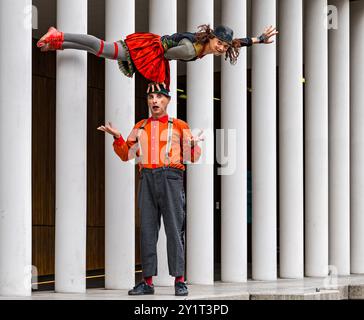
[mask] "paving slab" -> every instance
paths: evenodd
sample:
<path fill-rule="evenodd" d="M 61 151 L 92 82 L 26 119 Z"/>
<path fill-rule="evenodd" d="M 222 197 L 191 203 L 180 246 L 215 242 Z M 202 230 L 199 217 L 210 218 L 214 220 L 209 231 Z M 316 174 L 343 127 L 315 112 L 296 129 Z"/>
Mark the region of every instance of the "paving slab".
<path fill-rule="evenodd" d="M 293 279 L 279 279 L 275 281 L 256 281 L 250 280 L 244 283 L 234 283 L 216 282 L 212 285 L 204 285 L 188 284 L 189 296 L 185 297 L 178 297 L 174 296 L 174 287 L 155 287 L 155 294 L 151 296 L 143 296 L 137 297 L 127 295 L 128 289 L 122 290 L 88 289 L 84 294 L 56 293 L 53 291 L 41 291 L 33 292 L 32 296 L 28 297 L 0 297 L 0 300 L 18 299 L 27 300 L 137 300 L 215 300 L 322 300 L 335 300 L 364 299 L 364 275 L 349 275 L 351 276 L 337 277 Z"/>

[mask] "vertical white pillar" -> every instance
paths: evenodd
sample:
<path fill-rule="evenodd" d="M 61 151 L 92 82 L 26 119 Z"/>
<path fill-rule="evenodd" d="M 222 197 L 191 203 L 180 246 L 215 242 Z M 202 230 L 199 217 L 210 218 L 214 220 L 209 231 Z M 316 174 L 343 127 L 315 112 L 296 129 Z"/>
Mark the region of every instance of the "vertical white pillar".
<path fill-rule="evenodd" d="M 87 52 L 73 50 L 57 51 L 57 62 L 56 133 L 56 224 L 55 247 L 55 291 L 60 292 L 69 292 L 80 293 L 85 292 L 86 286 L 86 188 L 86 154 L 87 96 Z M 64 32 L 81 33 L 87 33 L 87 0 L 76 1 L 70 0 L 57 1 L 57 27 Z"/>
<path fill-rule="evenodd" d="M 213 131 L 214 127 L 213 120 L 214 111 L 213 98 L 213 56 L 209 55 L 200 60 L 187 63 L 187 119 L 191 128 L 203 128 L 205 131 L 206 139 L 204 143 L 203 154 L 203 159 L 200 159 L 201 164 L 194 164 L 188 167 L 187 178 L 187 279 L 189 283 L 200 284 L 213 284 L 214 278 L 214 269 L 213 242 L 214 236 L 213 222 L 214 210 L 214 195 L 213 191 L 214 177 L 214 159 L 213 155 L 214 143 Z M 187 4 L 188 8 L 187 29 L 192 31 L 197 29 L 198 25 L 209 24 L 213 28 L 213 0 L 200 0 L 202 1 L 189 0 Z"/>
<path fill-rule="evenodd" d="M 364 83 L 364 62 L 363 64 L 364 48 L 363 36 L 364 30 L 364 1 L 351 2 L 351 273 L 364 273 L 364 196 L 364 169 L 363 165 L 364 161 L 364 111 L 363 106 L 364 96 L 364 92 L 362 84 Z"/>
<path fill-rule="evenodd" d="M 170 35 L 177 32 L 177 0 L 149 0 L 149 32 L 157 34 L 162 36 L 168 34 Z M 167 259 L 167 245 L 165 231 L 162 216 L 161 227 L 157 246 L 158 262 L 158 277 L 155 278 L 154 285 L 165 286 L 173 284 L 173 278 L 169 277 L 169 273 Z M 172 98 L 167 111 L 169 116 L 176 118 L 177 116 L 177 98 L 176 94 L 177 82 L 177 61 L 170 61 L 170 77 L 171 81 L 170 86 L 170 91 Z M 166 14 L 161 15 L 161 8 Z"/>
<path fill-rule="evenodd" d="M 165 35 L 170 35 L 177 32 L 177 0 L 149 0 L 149 32 L 157 34 L 162 36 Z M 171 81 L 170 86 L 170 92 L 172 96 L 170 104 L 168 106 L 168 114 L 173 117 L 177 117 L 177 98 L 176 94 L 177 82 L 177 61 L 170 61 L 170 77 Z M 161 12 L 167 13 L 162 15 Z"/>
<path fill-rule="evenodd" d="M 276 208 L 277 204 L 276 179 L 276 73 L 276 43 L 268 45 L 255 45 L 252 54 L 252 166 L 252 206 L 253 210 L 252 227 L 252 254 L 253 280 L 274 280 L 277 276 L 276 248 L 277 244 L 276 233 Z M 261 34 L 266 26 L 276 25 L 276 0 L 253 0 L 252 5 L 252 28 L 254 36 Z"/>
<path fill-rule="evenodd" d="M 32 36 L 31 15 L 31 0 L 22 0 L 18 1 L 2 0 L 0 4 L 0 40 L 3 45 L 0 46 L 0 295 L 17 296 L 31 296 L 31 218 L 32 214 L 31 195 L 31 129 L 32 115 L 31 111 L 32 103 L 31 94 L 32 79 L 31 42 Z"/>
<path fill-rule="evenodd" d="M 105 288 L 110 289 L 125 289 L 134 286 L 135 279 L 135 161 L 123 163 L 115 154 L 112 146 L 113 138 L 107 134 L 105 144 Z M 126 139 L 135 123 L 135 83 L 134 78 L 129 78 L 123 75 L 119 69 L 117 61 L 105 60 L 105 120 L 110 121 L 117 127 Z M 135 1 L 106 0 L 105 5 L 106 24 L 105 29 L 105 37 L 107 41 L 115 41 L 123 39 L 135 31 Z"/>
<path fill-rule="evenodd" d="M 219 152 L 228 156 L 227 161 L 221 171 L 221 234 L 221 280 L 228 282 L 245 282 L 247 278 L 247 166 L 247 103 L 246 90 L 247 86 L 246 55 L 247 49 L 242 48 L 236 65 L 232 66 L 229 62 L 222 59 L 221 78 L 221 125 L 224 132 L 225 147 Z M 234 38 L 241 38 L 246 36 L 246 21 L 247 13 L 246 0 L 233 0 L 222 3 L 222 24 L 231 27 L 234 31 Z M 228 136 L 231 129 L 234 137 Z"/>
<path fill-rule="evenodd" d="M 280 211 L 279 216 L 280 226 L 279 230 L 280 244 L 280 278 L 303 278 L 304 272 L 304 244 L 303 185 L 303 70 L 303 5 L 302 0 L 280 0 L 279 7 L 279 90 L 280 105 L 279 110 L 279 187 Z"/>
<path fill-rule="evenodd" d="M 329 24 L 329 184 L 329 263 L 339 275 L 350 275 L 350 0 L 331 0 L 330 3 L 333 7 L 332 18 L 337 19 L 339 24 L 337 29 L 330 29 L 335 27 L 335 22 L 331 27 Z"/>
<path fill-rule="evenodd" d="M 327 0 L 306 0 L 305 5 L 305 71 L 306 83 L 305 98 L 306 102 L 305 109 L 305 275 L 310 276 L 326 276 L 328 272 L 328 43 L 327 20 Z"/>

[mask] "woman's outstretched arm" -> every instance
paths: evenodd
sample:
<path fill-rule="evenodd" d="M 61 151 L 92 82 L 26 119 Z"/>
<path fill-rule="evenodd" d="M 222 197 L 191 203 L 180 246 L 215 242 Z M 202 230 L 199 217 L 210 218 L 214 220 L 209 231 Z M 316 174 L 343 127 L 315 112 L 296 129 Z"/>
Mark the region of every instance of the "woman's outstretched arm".
<path fill-rule="evenodd" d="M 235 39 L 240 42 L 240 46 L 243 47 L 247 47 L 251 46 L 255 44 L 269 44 L 274 42 L 273 37 L 278 34 L 278 31 L 272 26 L 266 28 L 262 34 L 258 37 L 247 38 L 243 38 Z"/>

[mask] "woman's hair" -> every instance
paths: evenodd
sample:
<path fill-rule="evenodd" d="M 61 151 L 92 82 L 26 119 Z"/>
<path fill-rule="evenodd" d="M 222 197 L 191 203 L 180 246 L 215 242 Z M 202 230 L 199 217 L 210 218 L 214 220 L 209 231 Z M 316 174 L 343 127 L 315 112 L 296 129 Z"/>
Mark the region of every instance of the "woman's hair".
<path fill-rule="evenodd" d="M 225 56 L 225 60 L 227 60 L 229 58 L 231 64 L 234 65 L 237 63 L 237 59 L 240 53 L 241 42 L 237 39 L 233 39 L 232 43 L 227 51 Z"/>
<path fill-rule="evenodd" d="M 198 26 L 198 30 L 196 34 L 195 33 L 196 38 L 196 42 L 203 45 L 207 44 L 210 40 L 211 39 L 215 38 L 213 31 L 208 24 L 206 24 Z M 240 48 L 241 47 L 240 42 L 238 39 L 234 39 L 228 49 L 225 55 L 225 60 L 229 59 L 229 60 L 232 65 L 236 64 L 238 56 L 239 56 Z"/>
<path fill-rule="evenodd" d="M 206 24 L 198 26 L 198 30 L 196 34 L 196 41 L 201 44 L 204 45 L 209 42 L 209 40 L 215 37 L 213 34 L 213 31 L 208 24 Z"/>

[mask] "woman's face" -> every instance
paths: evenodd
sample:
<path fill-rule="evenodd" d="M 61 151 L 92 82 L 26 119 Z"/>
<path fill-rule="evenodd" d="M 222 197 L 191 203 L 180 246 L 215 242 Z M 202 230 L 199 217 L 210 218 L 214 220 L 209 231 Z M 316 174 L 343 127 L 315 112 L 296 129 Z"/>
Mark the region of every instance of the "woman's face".
<path fill-rule="evenodd" d="M 229 48 L 229 44 L 215 37 L 211 39 L 210 40 L 210 47 L 212 51 L 212 55 L 213 54 L 217 56 L 221 56 L 225 54 Z"/>

